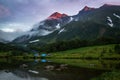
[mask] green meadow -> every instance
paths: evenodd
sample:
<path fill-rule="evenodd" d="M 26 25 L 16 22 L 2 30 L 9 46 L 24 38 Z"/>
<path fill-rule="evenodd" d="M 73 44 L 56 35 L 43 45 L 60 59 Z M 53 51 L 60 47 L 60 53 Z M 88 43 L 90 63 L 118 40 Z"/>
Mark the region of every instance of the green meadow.
<path fill-rule="evenodd" d="M 56 58 L 61 59 L 59 58 L 66 59 L 120 59 L 120 54 L 116 52 L 114 48 L 115 48 L 115 44 L 110 44 L 112 45 L 106 45 L 96 46 L 84 47 L 76 49 L 71 50 L 63 51 L 52 53 L 51 54 L 50 58 Z"/>

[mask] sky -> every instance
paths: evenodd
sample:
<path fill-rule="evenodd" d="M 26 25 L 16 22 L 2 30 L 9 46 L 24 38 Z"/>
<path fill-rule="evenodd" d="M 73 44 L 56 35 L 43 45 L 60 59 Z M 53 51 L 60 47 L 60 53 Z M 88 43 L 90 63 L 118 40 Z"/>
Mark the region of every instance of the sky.
<path fill-rule="evenodd" d="M 0 30 L 7 32 L 13 33 L 14 31 L 14 33 L 19 31 L 20 32 L 24 32 L 29 30 L 34 26 L 32 25 L 36 24 L 41 21 L 45 19 L 50 15 L 55 12 L 65 13 L 66 14 L 70 15 L 74 15 L 78 13 L 83 7 L 84 9 L 84 6 L 94 7 L 96 8 L 102 6 L 102 5 L 108 3 L 106 4 L 111 4 L 120 5 L 120 0 L 0 0 Z"/>
<path fill-rule="evenodd" d="M 65 13 L 69 15 L 74 15 L 78 13 L 83 7 L 87 5 L 87 6 L 94 7 L 99 7 L 106 3 L 111 4 L 118 4 L 118 5 L 120 4 L 120 0 L 0 0 L 0 29 L 4 31 L 10 32 L 19 31 L 17 30 L 25 31 L 31 29 L 33 25 L 38 23 L 39 21 L 43 20 L 53 13 L 56 12 Z"/>

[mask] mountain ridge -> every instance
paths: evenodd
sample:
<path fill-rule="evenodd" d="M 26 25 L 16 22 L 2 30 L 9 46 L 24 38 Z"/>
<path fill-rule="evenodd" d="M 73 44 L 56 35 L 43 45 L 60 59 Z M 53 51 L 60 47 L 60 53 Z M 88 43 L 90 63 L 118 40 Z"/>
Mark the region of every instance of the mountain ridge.
<path fill-rule="evenodd" d="M 104 37 L 118 38 L 120 37 L 116 37 L 119 35 L 120 23 L 119 24 L 120 18 L 119 20 L 120 14 L 119 16 L 120 10 L 120 6 L 112 5 L 111 6 L 107 5 L 104 5 L 98 8 L 91 8 L 87 7 L 87 6 L 82 9 L 77 15 L 70 16 L 66 16 L 59 19 L 45 20 L 46 21 L 44 25 L 38 27 L 48 30 L 47 29 L 48 27 L 51 28 L 52 26 L 52 31 L 51 33 L 44 36 L 34 36 L 27 40 L 20 41 L 20 38 L 24 38 L 22 37 L 18 38 L 13 41 L 13 42 L 20 43 L 25 43 L 34 40 L 39 39 L 38 43 L 47 43 L 54 42 L 60 40 L 70 40 L 75 38 L 79 38 L 83 40 L 94 40 L 101 37 L 106 36 Z M 48 24 L 46 23 L 49 23 L 49 26 L 46 28 L 45 28 Z M 82 11 L 86 8 L 87 11 Z M 40 29 L 35 29 L 38 30 Z M 105 7 L 106 6 L 108 7 Z"/>
<path fill-rule="evenodd" d="M 90 7 L 86 6 L 80 11 L 87 11 L 94 10 L 96 8 L 92 8 Z"/>
<path fill-rule="evenodd" d="M 62 14 L 58 12 L 54 12 L 54 13 L 50 15 L 47 19 L 60 19 L 60 18 L 68 16 L 69 15 L 62 13 L 64 14 Z"/>

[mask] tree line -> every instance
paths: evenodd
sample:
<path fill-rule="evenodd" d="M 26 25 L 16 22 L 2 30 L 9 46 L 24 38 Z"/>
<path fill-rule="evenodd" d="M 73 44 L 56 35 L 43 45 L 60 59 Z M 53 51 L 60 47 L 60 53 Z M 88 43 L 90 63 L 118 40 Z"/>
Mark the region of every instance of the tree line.
<path fill-rule="evenodd" d="M 16 46 L 12 44 L 6 43 L 8 44 L 0 43 L 0 54 L 4 55 L 5 54 L 16 56 L 20 55 L 24 55 L 25 53 L 29 53 L 27 49 L 26 51 L 23 47 L 17 46 Z"/>
<path fill-rule="evenodd" d="M 103 37 L 99 38 L 95 40 L 91 41 L 87 40 L 74 39 L 69 41 L 59 41 L 52 43 L 47 44 L 43 46 L 36 46 L 30 45 L 29 47 L 34 50 L 36 50 L 40 52 L 55 52 L 67 50 L 78 48 L 83 47 L 89 46 L 100 45 L 115 44 L 119 44 L 120 43 L 119 40 L 117 40 L 113 38 L 108 38 Z"/>

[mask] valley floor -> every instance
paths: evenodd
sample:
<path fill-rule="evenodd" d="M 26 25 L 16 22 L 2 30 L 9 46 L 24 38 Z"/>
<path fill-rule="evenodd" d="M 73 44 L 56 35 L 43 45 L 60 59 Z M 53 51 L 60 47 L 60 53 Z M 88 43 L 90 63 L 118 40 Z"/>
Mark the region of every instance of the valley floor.
<path fill-rule="evenodd" d="M 115 51 L 115 48 L 116 44 L 110 44 L 112 45 L 107 45 L 93 46 L 80 48 L 71 50 L 64 51 L 52 53 L 51 54 L 50 58 L 57 58 L 61 59 L 59 58 L 66 59 L 120 59 L 120 54 Z"/>
<path fill-rule="evenodd" d="M 118 44 L 110 44 L 108 45 L 104 45 L 94 46 L 84 47 L 76 49 L 63 51 L 51 53 L 50 54 L 49 56 L 44 57 L 38 56 L 40 57 L 34 57 L 34 55 L 29 54 L 31 55 L 21 56 L 9 56 L 10 54 L 1 55 L 0 58 L 4 57 L 13 58 L 17 60 L 21 60 L 36 59 L 40 59 L 42 58 L 51 60 L 56 63 L 60 63 L 69 65 L 79 67 L 89 68 L 94 69 L 111 70 L 110 72 L 105 73 L 98 77 L 91 80 L 118 80 L 120 79 L 119 75 L 120 77 L 120 71 L 118 70 L 119 71 L 114 71 L 116 68 L 118 64 L 119 66 L 120 62 L 120 56 L 119 49 L 120 51 Z"/>

